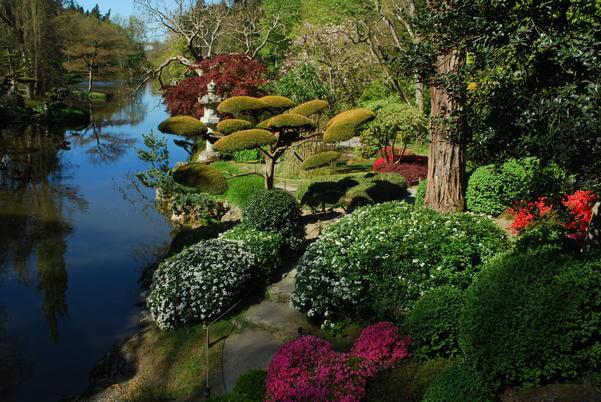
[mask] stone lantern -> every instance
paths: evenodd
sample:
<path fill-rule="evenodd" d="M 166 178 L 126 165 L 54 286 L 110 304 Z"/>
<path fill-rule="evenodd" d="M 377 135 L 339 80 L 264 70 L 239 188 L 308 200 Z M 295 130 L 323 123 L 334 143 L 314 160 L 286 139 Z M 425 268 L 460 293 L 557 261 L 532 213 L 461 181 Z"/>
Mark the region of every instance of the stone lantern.
<path fill-rule="evenodd" d="M 199 154 L 199 162 L 205 162 L 213 160 L 217 157 L 218 152 L 214 151 L 213 143 L 217 138 L 212 134 L 216 131 L 216 127 L 220 120 L 216 110 L 217 106 L 224 98 L 224 97 L 215 93 L 216 87 L 215 81 L 211 81 L 207 86 L 207 94 L 197 100 L 203 105 L 204 113 L 200 120 L 208 127 L 207 136 L 206 147 L 204 151 Z"/>

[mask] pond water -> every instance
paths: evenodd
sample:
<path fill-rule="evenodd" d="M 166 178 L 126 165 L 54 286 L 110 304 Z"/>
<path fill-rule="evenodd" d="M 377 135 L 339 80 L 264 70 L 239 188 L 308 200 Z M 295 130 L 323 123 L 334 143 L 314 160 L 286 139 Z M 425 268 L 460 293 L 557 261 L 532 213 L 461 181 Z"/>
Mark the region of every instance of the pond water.
<path fill-rule="evenodd" d="M 166 219 L 155 212 L 150 189 L 141 188 L 133 174 L 146 168 L 137 157 L 136 148 L 142 146 L 142 135 L 154 129 L 167 115 L 158 95 L 149 86 L 139 93 L 135 100 L 118 96 L 110 103 L 93 109 L 94 124 L 82 130 L 53 129 L 46 127 L 31 126 L 0 129 L 0 390 L 8 383 L 19 384 L 7 394 L 0 394 L 1 401 L 55 401 L 85 389 L 90 370 L 116 342 L 134 331 L 137 324 L 138 280 L 143 268 L 153 261 L 170 239 L 171 228 Z M 172 160 L 185 160 L 184 151 L 169 141 Z"/>

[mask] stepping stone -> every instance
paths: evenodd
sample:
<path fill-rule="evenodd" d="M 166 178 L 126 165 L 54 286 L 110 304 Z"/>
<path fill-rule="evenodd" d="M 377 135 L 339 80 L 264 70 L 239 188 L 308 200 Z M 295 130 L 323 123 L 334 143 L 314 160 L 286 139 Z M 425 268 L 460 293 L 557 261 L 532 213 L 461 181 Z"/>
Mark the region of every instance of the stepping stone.
<path fill-rule="evenodd" d="M 272 285 L 267 289 L 267 293 L 270 300 L 277 303 L 281 303 L 288 304 L 294 290 L 297 272 L 295 268 L 284 276 L 282 280 Z"/>
<path fill-rule="evenodd" d="M 301 313 L 290 308 L 287 304 L 277 303 L 270 301 L 265 301 L 261 303 L 250 307 L 245 314 L 245 319 L 250 322 L 260 327 L 270 331 L 284 338 L 292 338 L 296 336 L 299 326 L 306 326 L 305 316 Z"/>

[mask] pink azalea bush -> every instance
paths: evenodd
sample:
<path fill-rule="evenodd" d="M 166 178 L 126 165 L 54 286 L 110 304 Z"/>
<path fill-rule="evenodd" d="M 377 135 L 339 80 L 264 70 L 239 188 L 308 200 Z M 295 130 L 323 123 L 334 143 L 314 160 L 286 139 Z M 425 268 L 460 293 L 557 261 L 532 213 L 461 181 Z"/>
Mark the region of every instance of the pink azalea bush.
<path fill-rule="evenodd" d="M 364 398 L 366 381 L 382 368 L 388 367 L 397 361 L 409 356 L 410 339 L 401 337 L 393 323 L 384 322 L 365 328 L 350 353 L 336 353 L 329 342 L 314 336 L 304 336 L 283 345 L 271 361 L 267 371 L 266 384 L 268 400 L 281 402 L 296 401 L 325 401 L 358 402 Z"/>

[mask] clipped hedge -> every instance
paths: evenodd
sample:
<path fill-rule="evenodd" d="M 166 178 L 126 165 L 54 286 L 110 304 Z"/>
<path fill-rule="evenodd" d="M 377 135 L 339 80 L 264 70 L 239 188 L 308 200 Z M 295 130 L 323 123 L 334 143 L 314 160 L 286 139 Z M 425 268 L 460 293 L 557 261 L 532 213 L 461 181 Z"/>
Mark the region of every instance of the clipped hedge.
<path fill-rule="evenodd" d="M 205 134 L 207 131 L 207 127 L 199 120 L 191 116 L 175 116 L 167 119 L 160 123 L 158 127 L 159 131 L 166 134 L 171 134 L 185 136 L 199 136 Z"/>
<path fill-rule="evenodd" d="M 282 255 L 285 246 L 285 242 L 280 234 L 272 232 L 260 231 L 243 225 L 239 225 L 234 228 L 225 232 L 221 236 L 223 239 L 242 242 L 254 253 L 261 270 L 261 276 L 267 279 L 281 266 L 283 260 Z"/>
<path fill-rule="evenodd" d="M 396 201 L 360 208 L 330 227 L 307 250 L 298 263 L 298 275 L 292 301 L 296 308 L 315 318 L 332 317 L 336 319 L 354 317 L 398 318 L 406 309 L 410 309 L 424 292 L 442 285 L 449 285 L 463 290 L 469 285 L 482 264 L 507 247 L 505 235 L 493 222 L 488 219 L 463 213 L 441 214 L 431 210 Z"/>
<path fill-rule="evenodd" d="M 266 124 L 268 129 L 276 129 L 299 128 L 310 128 L 315 126 L 315 124 L 312 120 L 307 117 L 290 113 L 284 113 L 271 117 Z"/>
<path fill-rule="evenodd" d="M 277 138 L 269 131 L 261 129 L 249 129 L 247 130 L 238 131 L 220 139 L 213 145 L 215 149 L 222 152 L 230 152 L 257 147 L 268 145 L 277 142 Z"/>
<path fill-rule="evenodd" d="M 328 108 L 329 106 L 328 102 L 321 100 L 312 100 L 303 103 L 297 106 L 290 110 L 290 113 L 296 114 L 308 117 L 319 112 Z"/>
<path fill-rule="evenodd" d="M 221 194 L 227 190 L 227 183 L 223 174 L 218 170 L 211 166 L 200 163 L 189 163 L 176 168 L 173 173 L 173 178 L 176 183 L 189 187 L 195 187 L 201 190 L 201 191 L 213 194 Z"/>
<path fill-rule="evenodd" d="M 313 169 L 325 166 L 330 164 L 334 161 L 340 158 L 341 154 L 335 151 L 327 151 L 323 152 L 309 156 L 302 164 L 302 168 L 305 170 Z"/>
<path fill-rule="evenodd" d="M 274 95 L 270 95 L 259 98 L 259 100 L 263 102 L 269 106 L 269 107 L 279 109 L 290 108 L 295 106 L 295 102 L 287 97 Z"/>
<path fill-rule="evenodd" d="M 242 222 L 245 226 L 256 230 L 276 233 L 281 235 L 292 249 L 297 249 L 302 243 L 304 239 L 304 229 L 300 221 L 300 208 L 296 200 L 293 195 L 285 191 L 277 189 L 273 189 L 260 193 L 256 193 L 252 196 L 243 212 L 242 218 Z"/>
<path fill-rule="evenodd" d="M 246 120 L 240 119 L 227 119 L 218 123 L 217 128 L 218 131 L 225 135 L 227 135 L 237 131 L 245 130 L 253 128 L 254 125 L 250 122 Z"/>
<path fill-rule="evenodd" d="M 358 108 L 345 111 L 335 116 L 327 122 L 327 128 L 335 125 L 348 124 L 355 126 L 358 126 L 376 117 L 376 114 L 372 111 L 368 109 L 362 108 Z"/>
<path fill-rule="evenodd" d="M 460 345 L 468 361 L 496 388 L 508 386 L 530 386 L 575 378 L 588 370 L 601 369 L 599 328 L 601 328 L 601 255 L 591 256 L 582 260 L 543 250 L 511 254 L 490 262 L 467 291 L 460 324 Z"/>
<path fill-rule="evenodd" d="M 233 389 L 233 394 L 240 397 L 243 400 L 250 402 L 263 402 L 266 398 L 266 388 L 265 384 L 266 376 L 266 370 L 258 369 L 253 369 L 239 376 Z"/>
<path fill-rule="evenodd" d="M 217 109 L 220 113 L 229 114 L 234 114 L 234 115 L 248 111 L 254 111 L 267 108 L 270 106 L 262 101 L 256 98 L 248 96 L 235 96 L 224 100 L 218 105 Z"/>
<path fill-rule="evenodd" d="M 435 379 L 425 392 L 422 402 L 487 402 L 491 402 L 494 400 L 491 392 L 476 372 L 467 365 L 456 363 Z"/>
<path fill-rule="evenodd" d="M 337 142 L 346 141 L 352 138 L 356 133 L 356 125 L 348 123 L 338 124 L 328 127 L 324 133 L 323 138 L 324 142 L 328 143 L 332 143 Z"/>
<path fill-rule="evenodd" d="M 161 263 L 155 272 L 147 304 L 153 319 L 162 330 L 169 330 L 179 328 L 186 325 L 194 325 L 215 318 L 236 302 L 238 297 L 247 289 L 255 278 L 258 270 L 258 261 L 250 249 L 242 243 L 218 239 L 212 239 L 195 244 L 168 258 Z"/>
<path fill-rule="evenodd" d="M 413 339 L 412 350 L 415 357 L 423 360 L 428 358 L 443 357 L 451 357 L 460 355 L 459 340 L 459 323 L 463 299 L 462 291 L 449 286 L 443 286 L 427 291 L 417 302 L 404 319 L 404 326 Z"/>

